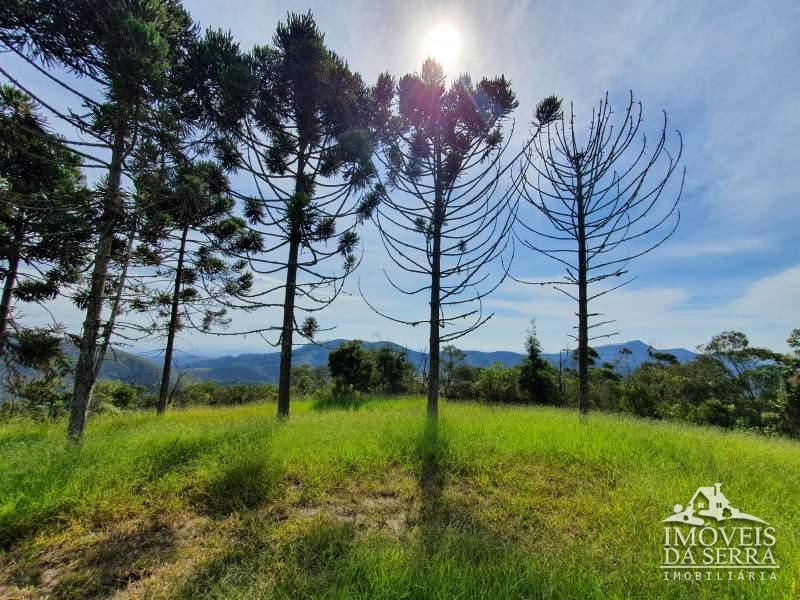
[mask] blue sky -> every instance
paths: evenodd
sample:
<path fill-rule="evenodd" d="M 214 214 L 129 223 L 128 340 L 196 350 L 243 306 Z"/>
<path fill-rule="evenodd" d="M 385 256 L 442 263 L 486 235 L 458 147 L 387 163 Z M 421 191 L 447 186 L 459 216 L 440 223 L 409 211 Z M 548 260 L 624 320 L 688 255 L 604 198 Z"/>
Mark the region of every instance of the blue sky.
<path fill-rule="evenodd" d="M 276 23 L 290 11 L 312 10 L 331 47 L 370 83 L 385 69 L 397 76 L 418 69 L 424 56 L 423 39 L 437 23 L 448 22 L 461 34 L 462 49 L 454 71 L 468 71 L 476 78 L 504 73 L 511 80 L 521 103 L 515 118 L 525 125 L 538 98 L 552 93 L 574 103 L 579 120 L 608 89 L 613 101 L 623 100 L 630 88 L 643 103 L 647 122 L 657 125 L 662 108 L 684 135 L 687 181 L 681 205 L 682 226 L 668 244 L 632 265 L 639 278 L 630 286 L 603 298 L 598 308 L 615 320 L 616 342 L 637 338 L 660 347 L 694 347 L 725 328 L 745 330 L 753 343 L 781 349 L 791 328 L 800 327 L 800 201 L 799 155 L 796 144 L 800 136 L 800 4 L 796 2 L 531 2 L 525 1 L 423 2 L 416 1 L 288 2 L 190 0 L 185 4 L 200 25 L 231 30 L 245 48 L 269 41 Z M 507 283 L 486 303 L 497 315 L 482 329 L 459 341 L 463 348 L 520 350 L 529 319 L 534 316 L 545 350 L 554 351 L 568 343 L 575 307 L 555 291 Z M 378 279 L 386 261 L 375 233 L 367 229 L 362 235 L 367 255 L 344 297 L 320 317 L 323 325 L 338 325 L 333 336 L 393 340 L 417 349 L 425 348 L 426 331 L 399 327 L 371 313 L 358 296 L 355 281 L 360 277 L 372 300 L 390 313 L 408 317 L 425 315 L 425 298 L 398 298 Z M 259 337 L 239 340 L 191 335 L 181 341 L 184 351 L 203 353 L 271 351 Z M 559 269 L 544 258 L 525 254 L 520 272 L 533 277 L 552 277 Z M 77 322 L 73 309 L 59 305 L 53 310 L 68 325 Z M 258 314 L 265 323 L 279 323 L 278 314 Z M 235 318 L 234 324 L 252 322 L 253 315 Z M 25 309 L 35 319 L 35 309 Z"/>

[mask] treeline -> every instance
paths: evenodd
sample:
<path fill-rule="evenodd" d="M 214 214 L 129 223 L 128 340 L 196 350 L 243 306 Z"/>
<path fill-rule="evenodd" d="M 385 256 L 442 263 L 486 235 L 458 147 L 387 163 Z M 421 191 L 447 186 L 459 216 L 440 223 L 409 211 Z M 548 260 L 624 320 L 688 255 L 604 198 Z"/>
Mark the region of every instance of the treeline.
<path fill-rule="evenodd" d="M 483 302 L 512 272 L 516 238 L 527 251 L 526 270 L 541 255 L 566 269 L 561 280 L 543 282 L 576 301 L 577 406 L 583 414 L 592 406 L 607 408 L 592 398 L 591 345 L 605 323 L 590 308 L 595 299 L 628 283 L 631 262 L 666 242 L 679 224 L 682 138 L 669 127 L 665 115 L 651 140 L 644 135 L 643 106 L 630 95 L 617 123 L 607 94 L 594 106 L 589 123 L 582 125 L 557 96 L 546 96 L 517 121 L 531 124 L 520 144 L 512 144 L 517 97 L 505 76 L 448 78 L 436 60 L 427 59 L 419 71 L 398 77 L 384 72 L 370 85 L 330 48 L 311 14 L 289 14 L 266 42 L 244 50 L 229 32 L 201 30 L 178 0 L 87 2 L 5 1 L 0 6 L 0 50 L 11 59 L 1 68 L 0 109 L 0 352 L 10 394 L 56 412 L 67 403 L 69 439 L 80 443 L 92 408 L 100 366 L 116 344 L 149 341 L 163 349 L 163 376 L 154 405 L 159 414 L 183 401 L 172 367 L 181 332 L 260 336 L 281 349 L 276 413 L 287 419 L 293 392 L 292 347 L 332 327 L 319 320 L 364 257 L 359 228 L 375 227 L 392 274 L 386 274 L 390 288 L 426 309 L 418 318 L 396 318 L 370 300 L 370 289 L 360 290 L 365 303 L 378 315 L 409 326 L 425 326 L 428 336 L 428 359 L 423 378 L 429 418 L 437 418 L 439 393 L 452 394 L 458 385 L 492 401 L 517 398 L 510 382 L 504 389 L 498 380 L 516 381 L 524 396 L 539 402 L 552 397 L 552 376 L 532 362 L 517 376 L 480 371 L 474 384 L 449 379 L 457 361 L 447 347 L 490 321 Z M 337 351 L 330 366 L 332 398 L 367 392 L 397 393 L 421 384 L 399 355 L 350 345 Z M 29 326 L 21 309 L 27 303 L 46 303 L 66 297 L 82 315 L 81 331 Z M 231 330 L 234 311 L 249 312 L 246 330 Z M 66 360 L 62 344 L 65 339 L 79 348 L 75 366 Z M 61 381 L 72 374 L 75 386 L 65 396 Z M 558 397 L 567 398 L 563 373 Z M 36 90 L 58 90 L 47 97 Z"/>
<path fill-rule="evenodd" d="M 739 332 L 725 332 L 713 338 L 695 359 L 681 363 L 674 355 L 650 350 L 649 359 L 634 369 L 630 364 L 630 351 L 623 347 L 613 362 L 593 363 L 590 370 L 589 401 L 592 410 L 630 414 L 640 417 L 671 420 L 772 434 L 796 436 L 800 433 L 800 335 L 797 329 L 788 340 L 795 354 L 785 356 L 750 346 L 746 336 Z M 328 366 L 297 365 L 292 369 L 291 388 L 293 395 L 314 400 L 316 408 L 354 407 L 377 396 L 387 397 L 424 393 L 427 387 L 426 364 L 412 364 L 402 350 L 390 346 L 366 348 L 356 339 L 329 352 Z M 483 368 L 466 364 L 464 352 L 452 345 L 444 347 L 441 378 L 443 396 L 449 401 L 473 401 L 491 404 L 519 404 L 578 408 L 579 374 L 574 368 L 558 368 L 542 358 L 538 341 L 532 329 L 526 340 L 527 355 L 519 365 L 507 369 L 500 362 Z M 170 401 L 175 407 L 204 406 L 227 406 L 257 402 L 277 402 L 276 385 L 221 385 L 210 382 L 190 382 L 177 386 Z M 112 381 L 99 381 L 94 395 L 91 411 L 96 413 L 154 409 L 159 397 L 143 387 Z M 40 415 L 62 412 L 69 405 L 65 394 L 54 407 L 33 402 L 27 410 Z"/>
<path fill-rule="evenodd" d="M 739 332 L 724 332 L 700 348 L 701 352 L 695 359 L 682 363 L 669 353 L 650 352 L 649 360 L 632 370 L 628 361 L 630 352 L 623 348 L 613 363 L 593 364 L 590 370 L 589 399 L 590 407 L 597 410 L 632 414 L 640 417 L 677 420 L 691 423 L 797 436 L 800 432 L 800 332 L 796 329 L 788 340 L 794 354 L 785 355 L 750 346 L 746 336 Z M 578 407 L 579 373 L 569 368 L 561 370 L 539 359 L 537 351 L 531 352 L 521 365 L 509 369 L 498 364 L 485 368 L 471 367 L 463 362 L 463 353 L 451 347 L 443 374 L 445 395 L 449 398 L 502 403 L 540 404 L 567 407 Z"/>

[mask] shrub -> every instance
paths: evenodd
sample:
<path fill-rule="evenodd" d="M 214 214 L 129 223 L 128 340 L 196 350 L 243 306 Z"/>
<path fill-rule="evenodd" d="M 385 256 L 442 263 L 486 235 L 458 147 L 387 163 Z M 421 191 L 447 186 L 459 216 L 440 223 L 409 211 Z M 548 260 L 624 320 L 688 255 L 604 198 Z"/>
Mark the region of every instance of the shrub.
<path fill-rule="evenodd" d="M 404 352 L 386 345 L 377 349 L 369 351 L 372 356 L 372 361 L 374 365 L 373 390 L 385 393 L 403 393 L 409 391 L 413 386 L 416 369 L 409 363 Z"/>
<path fill-rule="evenodd" d="M 369 392 L 373 379 L 373 365 L 371 357 L 363 347 L 361 340 L 353 340 L 343 344 L 328 354 L 328 364 L 334 383 L 334 396 L 341 397 L 349 396 L 356 392 Z"/>
<path fill-rule="evenodd" d="M 142 386 L 134 385 L 114 380 L 99 380 L 95 387 L 93 397 L 93 411 L 98 412 L 104 412 L 109 405 L 121 409 L 137 409 L 155 407 L 155 398 Z"/>
<path fill-rule="evenodd" d="M 716 425 L 723 427 L 729 427 L 733 424 L 734 420 L 730 407 L 718 399 L 714 398 L 710 398 L 702 402 L 695 410 L 693 414 L 693 419 L 696 423 Z"/>
<path fill-rule="evenodd" d="M 269 384 L 250 385 L 246 384 L 237 384 L 224 386 L 213 382 L 203 382 L 190 384 L 180 387 L 173 396 L 173 401 L 176 406 L 195 406 L 199 405 L 222 406 L 239 405 L 262 401 L 274 401 L 277 397 L 276 386 Z"/>
<path fill-rule="evenodd" d="M 324 394 L 329 386 L 331 379 L 330 373 L 327 366 L 323 366 L 313 367 L 309 365 L 301 364 L 292 367 L 291 376 L 291 385 L 292 393 L 299 395 L 306 396 L 314 394 Z"/>
<path fill-rule="evenodd" d="M 503 367 L 498 361 L 489 367 L 480 370 L 476 384 L 476 388 L 480 399 L 488 402 L 501 403 L 518 403 L 523 399 L 519 385 L 519 367 L 508 369 Z"/>

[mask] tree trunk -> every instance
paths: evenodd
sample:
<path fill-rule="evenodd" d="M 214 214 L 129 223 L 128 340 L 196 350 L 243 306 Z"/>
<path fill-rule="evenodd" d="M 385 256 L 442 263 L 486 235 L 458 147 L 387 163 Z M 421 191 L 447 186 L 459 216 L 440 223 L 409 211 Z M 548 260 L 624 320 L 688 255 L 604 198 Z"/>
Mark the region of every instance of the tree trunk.
<path fill-rule="evenodd" d="M 116 130 L 109 171 L 108 184 L 99 237 L 91 278 L 90 287 L 78 358 L 75 370 L 75 380 L 68 427 L 68 438 L 75 443 L 80 443 L 83 437 L 89 404 L 94 389 L 97 343 L 100 327 L 108 269 L 113 248 L 114 234 L 124 210 L 121 192 L 121 183 L 125 133 L 124 120 Z"/>
<path fill-rule="evenodd" d="M 578 403 L 581 416 L 585 416 L 588 412 L 589 398 L 588 399 L 589 378 L 588 313 L 588 282 L 587 245 L 585 226 L 585 209 L 580 169 L 576 161 L 578 220 L 578 291 L 579 325 L 578 330 L 579 368 L 579 394 Z"/>
<path fill-rule="evenodd" d="M 431 266 L 430 326 L 429 347 L 430 365 L 428 385 L 427 415 L 429 419 L 438 419 L 438 407 L 440 368 L 439 348 L 440 344 L 440 316 L 441 234 L 443 203 L 442 194 L 437 180 L 433 218 L 433 242 Z"/>
<path fill-rule="evenodd" d="M 180 297 L 186 245 L 189 229 L 187 224 L 183 230 L 178 255 L 175 277 L 167 339 L 157 409 L 157 414 L 161 415 L 165 412 L 169 395 L 173 353 L 180 303 Z"/>
<path fill-rule="evenodd" d="M 290 238 L 290 249 L 287 264 L 287 276 L 285 290 L 284 310 L 281 337 L 281 350 L 278 397 L 278 417 L 285 419 L 289 417 L 292 353 L 294 325 L 294 309 L 297 268 L 300 241 L 299 235 L 293 232 Z"/>
<path fill-rule="evenodd" d="M 10 317 L 13 292 L 16 282 L 18 273 L 20 258 L 20 251 L 19 246 L 22 236 L 22 224 L 19 222 L 15 228 L 15 243 L 7 259 L 8 265 L 5 276 L 2 294 L 0 301 L 0 358 L 5 353 Z"/>
<path fill-rule="evenodd" d="M 105 324 L 103 329 L 101 346 L 97 353 L 95 364 L 94 374 L 95 380 L 97 380 L 104 360 L 109 347 L 111 338 L 113 334 L 116 316 L 118 316 L 128 272 L 132 249 L 136 235 L 136 227 L 132 226 L 127 238 L 125 256 L 116 290 L 116 293 L 109 312 L 109 317 Z"/>

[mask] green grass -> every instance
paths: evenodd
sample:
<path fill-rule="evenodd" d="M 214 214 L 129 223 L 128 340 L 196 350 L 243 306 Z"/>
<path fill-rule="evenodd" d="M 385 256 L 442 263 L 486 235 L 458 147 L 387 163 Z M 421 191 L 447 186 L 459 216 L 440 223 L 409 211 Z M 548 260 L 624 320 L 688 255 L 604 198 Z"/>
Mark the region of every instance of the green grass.
<path fill-rule="evenodd" d="M 353 410 L 315 409 L 313 402 L 294 402 L 289 423 L 276 423 L 273 405 L 174 411 L 161 418 L 139 413 L 93 419 L 82 449 L 65 446 L 63 423 L 0 425 L 0 597 L 102 598 L 122 591 L 130 597 L 167 598 L 642 598 L 797 597 L 800 575 L 800 443 L 745 434 L 596 414 L 582 424 L 573 411 L 539 408 L 513 408 L 444 403 L 439 429 L 426 428 L 422 399 L 371 400 Z M 662 519 L 698 487 L 719 481 L 735 506 L 768 520 L 776 529 L 776 557 L 781 567 L 777 582 L 665 582 L 660 579 Z"/>

